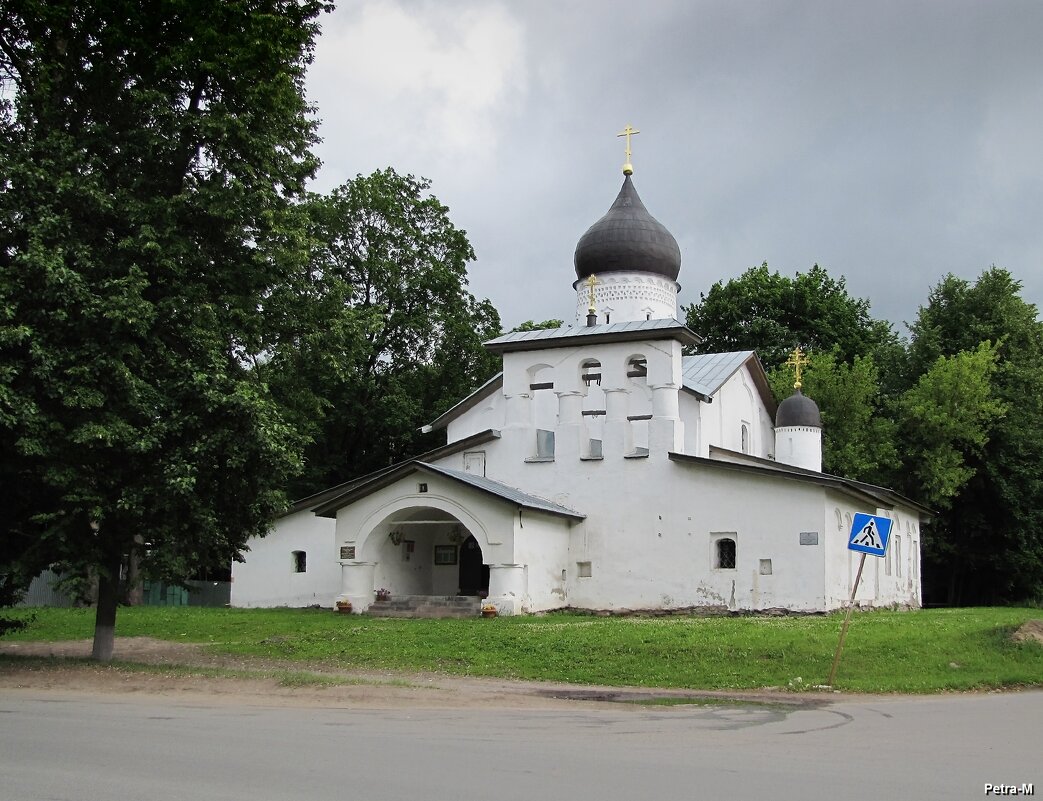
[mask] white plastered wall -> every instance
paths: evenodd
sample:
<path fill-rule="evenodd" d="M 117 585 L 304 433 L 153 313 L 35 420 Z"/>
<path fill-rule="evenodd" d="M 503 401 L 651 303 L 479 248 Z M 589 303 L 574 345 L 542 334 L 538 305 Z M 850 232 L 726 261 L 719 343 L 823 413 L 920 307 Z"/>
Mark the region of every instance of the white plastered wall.
<path fill-rule="evenodd" d="M 847 548 L 853 515 L 859 512 L 887 517 L 893 520 L 891 537 L 886 557 L 867 556 L 862 578 L 855 599 L 856 604 L 863 607 L 883 607 L 920 608 L 922 600 L 919 549 L 919 517 L 913 509 L 901 506 L 889 510 L 870 507 L 870 503 L 860 503 L 849 497 L 833 492 L 828 499 L 825 526 L 828 531 L 825 584 L 829 608 L 841 608 L 849 602 L 861 555 Z M 896 555 L 900 547 L 902 555 L 902 564 L 899 572 Z M 901 546 L 896 546 L 896 536 L 901 538 Z"/>
<path fill-rule="evenodd" d="M 245 563 L 233 563 L 230 605 L 234 607 L 305 607 L 314 605 L 329 606 L 341 587 L 341 571 L 335 559 L 334 545 L 335 529 L 334 520 L 316 517 L 307 509 L 279 518 L 269 536 L 250 539 Z M 293 551 L 305 551 L 307 572 L 296 573 Z"/>

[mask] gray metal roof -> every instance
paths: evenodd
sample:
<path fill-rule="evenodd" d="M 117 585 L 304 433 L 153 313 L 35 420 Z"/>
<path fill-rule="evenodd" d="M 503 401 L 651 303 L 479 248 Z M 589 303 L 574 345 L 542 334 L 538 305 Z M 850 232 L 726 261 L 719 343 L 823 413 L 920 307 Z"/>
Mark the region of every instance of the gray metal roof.
<path fill-rule="evenodd" d="M 541 347 L 554 347 L 563 343 L 559 341 L 596 336 L 616 339 L 639 339 L 644 333 L 675 331 L 687 339 L 697 342 L 698 338 L 685 324 L 675 319 L 664 318 L 587 326 L 564 326 L 559 328 L 511 332 L 484 343 L 490 349 L 499 351 L 530 349 Z"/>
<path fill-rule="evenodd" d="M 803 395 L 800 389 L 796 389 L 792 395 L 782 401 L 777 410 L 776 423 L 776 428 L 794 427 L 814 427 L 819 428 L 823 427 L 819 408 L 813 400 Z"/>
<path fill-rule="evenodd" d="M 586 516 L 558 504 L 525 493 L 518 489 L 486 477 L 477 475 L 427 463 L 417 463 L 422 467 L 434 472 L 469 485 L 477 489 L 497 496 L 505 500 L 523 507 L 580 520 Z"/>
<path fill-rule="evenodd" d="M 427 451 L 417 456 L 412 460 L 406 460 L 358 477 L 297 500 L 292 505 L 282 516 L 306 509 L 315 510 L 331 501 L 348 494 L 357 488 L 379 477 L 394 471 L 414 460 L 440 458 L 500 438 L 500 431 L 493 429 L 487 429 L 456 441 Z"/>
<path fill-rule="evenodd" d="M 734 373 L 754 355 L 754 351 L 749 350 L 738 352 L 703 354 L 682 357 L 682 368 L 683 384 L 685 388 L 708 397 L 714 395 Z"/>
<path fill-rule="evenodd" d="M 669 459 L 676 462 L 707 466 L 717 469 L 737 471 L 769 477 L 775 477 L 825 486 L 863 500 L 869 500 L 875 504 L 887 508 L 899 504 L 908 505 L 918 512 L 921 522 L 927 522 L 933 514 L 930 509 L 889 489 L 829 474 L 803 469 L 729 450 L 710 446 L 710 458 L 672 452 L 668 454 Z"/>
<path fill-rule="evenodd" d="M 424 426 L 420 430 L 425 433 L 445 427 L 449 422 L 475 406 L 484 398 L 491 394 L 496 389 L 502 388 L 503 372 L 501 371 L 430 423 Z"/>
<path fill-rule="evenodd" d="M 411 460 L 384 471 L 371 474 L 350 486 L 346 491 L 315 506 L 312 511 L 319 516 L 335 517 L 338 510 L 382 488 L 392 485 L 406 476 L 419 471 L 439 475 L 496 497 L 505 502 L 533 510 L 577 520 L 586 519 L 584 515 L 560 505 L 525 493 L 518 489 L 488 478 L 416 460 Z"/>
<path fill-rule="evenodd" d="M 627 175 L 617 197 L 607 213 L 590 227 L 579 240 L 574 255 L 575 272 L 580 280 L 594 274 L 631 270 L 657 274 L 676 282 L 681 264 L 681 254 L 675 238 L 661 223 L 649 214 L 634 187 L 631 177 Z"/>

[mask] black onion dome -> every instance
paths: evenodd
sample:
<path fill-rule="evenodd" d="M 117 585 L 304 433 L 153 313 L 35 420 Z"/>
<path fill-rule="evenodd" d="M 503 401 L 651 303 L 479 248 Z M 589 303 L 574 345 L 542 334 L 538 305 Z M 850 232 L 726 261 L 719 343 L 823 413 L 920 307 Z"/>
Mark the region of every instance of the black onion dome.
<path fill-rule="evenodd" d="M 681 255 L 676 239 L 665 227 L 648 213 L 633 185 L 631 178 L 628 174 L 617 197 L 607 213 L 590 227 L 580 239 L 575 250 L 574 261 L 577 277 L 581 279 L 607 272 L 632 270 L 656 274 L 676 281 L 680 269 Z"/>
<path fill-rule="evenodd" d="M 796 389 L 794 393 L 779 404 L 776 416 L 776 428 L 793 427 L 822 427 L 820 412 L 816 402 L 803 395 L 800 389 Z"/>

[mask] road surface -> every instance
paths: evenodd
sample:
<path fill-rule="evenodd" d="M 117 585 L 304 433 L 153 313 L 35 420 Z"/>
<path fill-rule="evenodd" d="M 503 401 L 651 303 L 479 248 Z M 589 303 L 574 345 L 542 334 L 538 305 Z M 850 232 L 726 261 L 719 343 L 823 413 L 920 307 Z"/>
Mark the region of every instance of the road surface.
<path fill-rule="evenodd" d="M 802 708 L 752 704 L 659 707 L 583 702 L 543 709 L 489 708 L 423 709 L 309 708 L 133 695 L 87 695 L 35 689 L 0 691 L 0 800 L 5 801 L 270 801 L 416 801 L 582 799 L 630 801 L 688 799 L 873 799 L 972 799 L 985 797 L 985 785 L 1035 784 L 1043 795 L 1043 692 L 849 700 Z"/>

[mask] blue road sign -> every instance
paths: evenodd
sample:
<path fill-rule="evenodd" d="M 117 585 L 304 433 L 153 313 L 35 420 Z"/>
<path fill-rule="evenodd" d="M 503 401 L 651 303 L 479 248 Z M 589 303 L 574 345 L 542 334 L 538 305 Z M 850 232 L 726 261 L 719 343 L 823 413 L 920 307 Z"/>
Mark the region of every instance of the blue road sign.
<path fill-rule="evenodd" d="M 856 513 L 853 518 L 852 528 L 849 537 L 848 549 L 880 557 L 885 555 L 889 539 L 892 524 L 892 520 L 888 518 L 861 513 Z"/>

